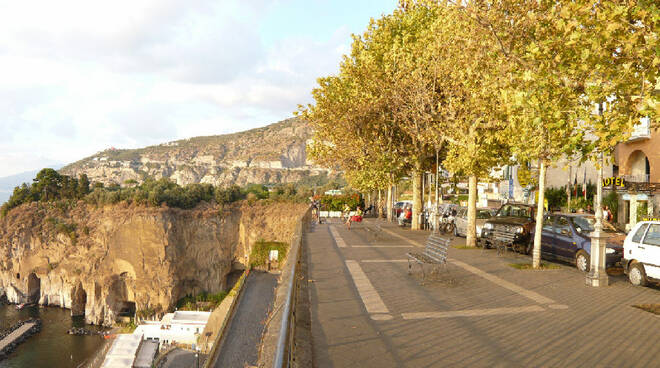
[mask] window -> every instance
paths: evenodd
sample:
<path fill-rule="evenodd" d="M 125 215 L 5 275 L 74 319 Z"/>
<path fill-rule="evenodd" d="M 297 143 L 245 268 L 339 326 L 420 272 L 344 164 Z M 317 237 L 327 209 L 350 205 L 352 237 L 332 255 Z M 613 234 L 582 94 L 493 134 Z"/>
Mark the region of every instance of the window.
<path fill-rule="evenodd" d="M 555 230 L 556 234 L 560 234 L 566 236 L 570 236 L 572 235 L 569 223 L 567 218 L 563 217 L 558 217 L 555 224 Z"/>
<path fill-rule="evenodd" d="M 648 231 L 644 239 L 644 244 L 659 246 L 660 246 L 660 224 L 651 224 L 649 227 Z"/>
<path fill-rule="evenodd" d="M 510 205 L 510 204 L 502 207 L 498 212 L 497 217 L 510 217 L 531 218 L 532 216 L 532 208 L 530 207 L 519 205 Z"/>
<path fill-rule="evenodd" d="M 635 234 L 632 239 L 632 242 L 638 243 L 642 241 L 641 240 L 645 232 L 649 225 L 648 224 L 644 224 L 639 228 Z"/>
<path fill-rule="evenodd" d="M 478 209 L 476 218 L 479 219 L 490 219 L 492 216 L 490 210 L 479 210 Z"/>
<path fill-rule="evenodd" d="M 545 216 L 543 222 L 543 231 L 549 232 L 553 232 L 554 231 L 553 228 L 554 217 L 550 216 Z"/>

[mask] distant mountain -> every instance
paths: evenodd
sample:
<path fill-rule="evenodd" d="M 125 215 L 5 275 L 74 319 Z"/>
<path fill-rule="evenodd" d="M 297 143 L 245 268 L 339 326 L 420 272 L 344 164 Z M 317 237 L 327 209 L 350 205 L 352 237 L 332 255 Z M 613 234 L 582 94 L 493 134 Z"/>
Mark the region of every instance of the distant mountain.
<path fill-rule="evenodd" d="M 9 176 L 0 178 L 0 204 L 1 204 L 7 201 L 11 195 L 15 187 L 20 185 L 24 183 L 32 183 L 32 181 L 40 170 L 36 170 L 32 171 L 29 171 Z M 54 169 L 59 169 L 64 165 L 55 165 L 50 167 Z"/>
<path fill-rule="evenodd" d="M 312 134 L 311 128 L 301 119 L 291 118 L 268 126 L 232 134 L 198 137 L 175 141 L 138 149 L 119 149 L 111 148 L 64 167 L 62 173 L 75 176 L 84 173 L 94 182 L 123 184 L 128 180 L 142 181 L 148 177 L 157 178 L 168 178 L 181 185 L 196 183 L 209 183 L 217 186 L 244 185 L 249 183 L 268 184 L 295 182 L 307 177 L 327 173 L 327 169 L 318 167 L 307 160 L 306 145 Z"/>

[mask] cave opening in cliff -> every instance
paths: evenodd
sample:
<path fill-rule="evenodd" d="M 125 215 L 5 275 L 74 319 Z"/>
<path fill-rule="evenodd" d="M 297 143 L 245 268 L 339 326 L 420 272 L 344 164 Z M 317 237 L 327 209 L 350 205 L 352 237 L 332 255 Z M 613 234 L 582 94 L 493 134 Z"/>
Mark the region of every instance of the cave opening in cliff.
<path fill-rule="evenodd" d="M 71 315 L 74 316 L 83 316 L 85 313 L 85 309 L 87 301 L 87 295 L 81 283 L 75 288 L 72 296 Z"/>
<path fill-rule="evenodd" d="M 28 277 L 28 284 L 27 303 L 38 303 L 40 296 L 40 290 L 41 282 L 39 278 L 35 273 L 31 273 Z"/>
<path fill-rule="evenodd" d="M 136 309 L 136 305 L 130 296 L 128 287 L 124 278 L 120 277 L 114 280 L 110 288 L 108 296 L 108 304 L 110 308 L 118 318 L 118 319 L 131 318 L 135 317 Z"/>

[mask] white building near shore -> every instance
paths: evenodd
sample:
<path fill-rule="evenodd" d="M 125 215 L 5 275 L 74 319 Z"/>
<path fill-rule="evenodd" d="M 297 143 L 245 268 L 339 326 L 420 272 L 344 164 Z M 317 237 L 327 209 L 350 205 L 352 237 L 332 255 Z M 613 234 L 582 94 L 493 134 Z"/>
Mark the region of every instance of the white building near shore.
<path fill-rule="evenodd" d="M 145 340 L 157 340 L 161 343 L 169 344 L 173 343 L 186 344 L 197 344 L 198 337 L 202 334 L 212 312 L 192 311 L 177 311 L 173 313 L 166 313 L 160 321 L 147 321 L 137 327 L 134 334 L 142 335 Z"/>

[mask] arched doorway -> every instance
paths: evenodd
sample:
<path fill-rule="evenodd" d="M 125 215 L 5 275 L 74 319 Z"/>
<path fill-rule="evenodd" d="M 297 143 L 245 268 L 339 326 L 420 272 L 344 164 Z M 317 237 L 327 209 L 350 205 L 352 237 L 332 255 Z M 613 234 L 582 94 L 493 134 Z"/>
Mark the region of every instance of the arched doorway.
<path fill-rule="evenodd" d="M 28 282 L 27 303 L 38 303 L 40 298 L 40 280 L 35 273 L 31 273 L 28 277 Z"/>
<path fill-rule="evenodd" d="M 113 281 L 110 287 L 107 300 L 107 304 L 110 310 L 111 310 L 118 320 L 123 320 L 130 319 L 135 317 L 136 307 L 135 302 L 133 301 L 125 280 L 121 277 L 117 277 Z"/>
<path fill-rule="evenodd" d="M 79 283 L 77 287 L 73 290 L 72 294 L 71 315 L 74 316 L 83 316 L 85 313 L 85 309 L 87 301 L 87 295 L 81 283 Z"/>
<path fill-rule="evenodd" d="M 632 152 L 628 159 L 628 165 L 630 177 L 629 176 L 629 181 L 638 182 L 648 182 L 650 174 L 650 166 L 649 161 L 647 157 L 643 151 L 639 150 Z"/>

